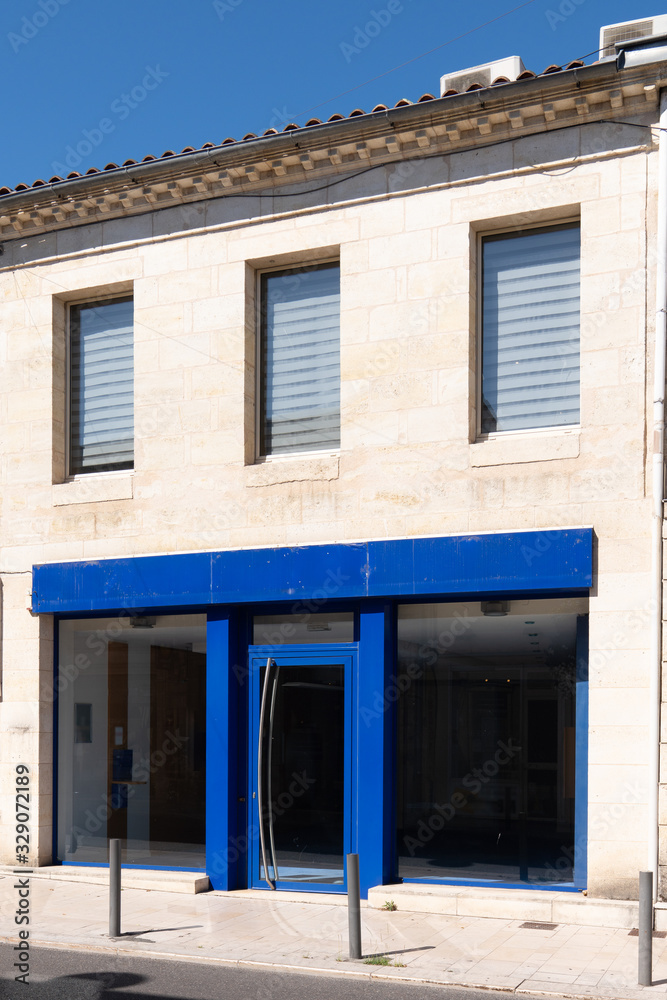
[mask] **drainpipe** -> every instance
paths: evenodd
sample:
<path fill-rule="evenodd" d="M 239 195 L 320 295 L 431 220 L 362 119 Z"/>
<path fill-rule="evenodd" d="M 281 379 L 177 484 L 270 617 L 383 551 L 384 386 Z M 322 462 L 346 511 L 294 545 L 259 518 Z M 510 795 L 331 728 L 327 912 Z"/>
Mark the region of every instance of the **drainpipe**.
<path fill-rule="evenodd" d="M 663 512 L 664 490 L 664 437 L 667 322 L 667 130 L 667 91 L 662 91 L 660 98 L 657 222 L 655 343 L 652 454 L 652 488 L 653 500 L 652 523 L 652 580 L 649 709 L 649 812 L 648 869 L 653 872 L 653 893 L 656 900 L 658 893 L 660 749 L 661 674 L 662 658 Z"/>

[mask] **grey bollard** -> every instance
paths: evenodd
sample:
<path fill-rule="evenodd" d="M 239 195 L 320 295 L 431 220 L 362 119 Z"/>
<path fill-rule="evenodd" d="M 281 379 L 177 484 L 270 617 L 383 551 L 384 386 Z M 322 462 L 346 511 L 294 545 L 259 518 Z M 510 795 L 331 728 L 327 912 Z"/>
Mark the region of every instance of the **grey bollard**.
<path fill-rule="evenodd" d="M 644 986 L 652 986 L 652 945 L 653 923 L 653 872 L 639 872 L 639 916 L 638 939 L 638 984 Z"/>
<path fill-rule="evenodd" d="M 349 932 L 349 959 L 358 959 L 362 958 L 361 933 L 360 903 L 359 854 L 347 854 L 347 888 Z"/>
<path fill-rule="evenodd" d="M 109 844 L 109 870 L 110 874 L 109 897 L 109 936 L 113 938 L 121 937 L 121 839 L 110 839 Z"/>

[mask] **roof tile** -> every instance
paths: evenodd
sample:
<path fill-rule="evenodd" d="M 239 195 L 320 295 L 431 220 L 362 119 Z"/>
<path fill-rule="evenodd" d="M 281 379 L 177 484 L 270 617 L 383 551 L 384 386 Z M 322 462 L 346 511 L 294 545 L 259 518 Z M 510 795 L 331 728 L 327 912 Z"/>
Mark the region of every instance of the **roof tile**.
<path fill-rule="evenodd" d="M 180 152 L 184 154 L 236 143 L 240 141 L 232 137 L 228 137 L 220 143 L 204 142 L 201 147 L 186 146 Z M 582 60 L 576 59 L 567 63 L 564 67 L 554 64 L 548 66 L 540 76 L 544 76 L 565 70 L 573 70 L 586 65 Z M 367 113 L 359 108 L 355 108 L 346 116 L 339 113 L 332 114 L 327 121 L 332 123 L 363 116 Z M 310 118 L 303 127 L 293 123 L 284 124 L 283 133 L 324 124 L 319 118 Z M 0 196 L 29 190 L 31 186 L 21 182 L 13 189 L 6 186 L 0 187 Z M 32 183 L 33 188 L 59 183 L 64 179 L 58 175 L 53 175 L 48 182 L 38 178 Z M 140 161 L 130 158 L 123 161 L 123 167 L 134 166 L 139 162 L 146 163 L 158 159 L 154 154 L 148 154 Z M 517 78 L 518 82 L 535 79 L 539 75 L 529 70 L 524 70 Z M 500 76 L 492 81 L 491 87 L 501 86 L 510 82 L 507 77 Z M 481 83 L 472 83 L 465 92 L 468 93 L 484 89 L 488 85 Z M 397 108 L 411 106 L 413 102 L 403 97 L 393 106 Z M 433 94 L 424 93 L 416 103 L 431 101 L 437 99 Z M 384 112 L 390 109 L 384 104 L 378 104 L 372 109 L 372 113 Z M 266 137 L 281 134 L 276 128 L 269 128 L 262 133 Z M 168 158 L 177 155 L 173 150 L 166 150 L 160 155 L 159 159 Z M 67 181 L 83 177 L 81 173 L 73 171 L 67 174 Z M 441 96 L 445 98 L 458 95 L 459 91 L 450 88 Z M 250 141 L 259 138 L 254 133 L 250 132 L 243 136 L 243 141 Z M 101 173 L 97 167 L 91 167 L 86 172 L 86 176 Z M 111 162 L 104 167 L 104 171 L 118 169 L 118 164 Z"/>

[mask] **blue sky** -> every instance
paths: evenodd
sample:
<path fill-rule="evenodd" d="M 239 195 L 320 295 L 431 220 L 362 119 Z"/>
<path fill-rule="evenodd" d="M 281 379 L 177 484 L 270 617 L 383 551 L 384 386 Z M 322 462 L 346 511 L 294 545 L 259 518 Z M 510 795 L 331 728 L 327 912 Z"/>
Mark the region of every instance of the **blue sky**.
<path fill-rule="evenodd" d="M 414 101 L 426 91 L 437 95 L 440 75 L 509 55 L 520 55 L 527 67 L 539 73 L 550 63 L 562 64 L 596 50 L 600 25 L 661 13 L 659 8 L 638 8 L 635 0 L 479 0 L 476 4 L 430 0 L 342 0 L 332 4 L 302 0 L 113 0 L 8 0 L 0 7 L 0 45 L 3 88 L 0 141 L 0 186 L 48 178 L 65 168 L 78 170 L 212 142 L 280 126 L 282 119 L 303 124 L 310 117 L 326 118 L 335 111 L 346 114 L 358 106 L 369 112 L 376 103 L 392 105 L 403 96 Z"/>

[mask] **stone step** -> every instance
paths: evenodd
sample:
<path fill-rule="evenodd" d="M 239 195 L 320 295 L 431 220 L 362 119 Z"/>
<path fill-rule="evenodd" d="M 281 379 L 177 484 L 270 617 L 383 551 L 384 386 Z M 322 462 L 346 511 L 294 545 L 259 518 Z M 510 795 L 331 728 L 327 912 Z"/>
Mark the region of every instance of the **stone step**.
<path fill-rule="evenodd" d="M 472 886 L 403 883 L 373 887 L 369 890 L 368 905 L 376 909 L 384 909 L 385 903 L 393 901 L 398 909 L 403 911 L 461 916 L 490 917 L 549 923 L 632 929 L 638 925 L 638 901 L 591 898 L 581 893 L 543 890 L 500 889 Z M 667 930 L 667 904 L 657 903 L 655 911 L 655 930 Z"/>
<path fill-rule="evenodd" d="M 198 872 L 176 871 L 130 868 L 122 867 L 121 884 L 123 888 L 131 888 L 192 894 L 209 891 L 211 882 L 205 873 Z M 28 876 L 32 879 L 44 879 L 101 885 L 109 885 L 109 868 L 64 865 L 62 866 L 48 866 L 32 869 Z M 17 870 L 9 866 L 0 866 L 0 875 L 13 873 Z"/>

